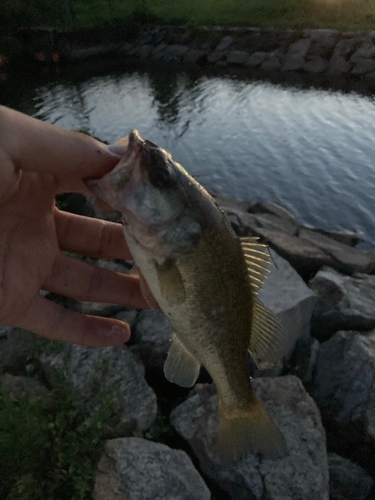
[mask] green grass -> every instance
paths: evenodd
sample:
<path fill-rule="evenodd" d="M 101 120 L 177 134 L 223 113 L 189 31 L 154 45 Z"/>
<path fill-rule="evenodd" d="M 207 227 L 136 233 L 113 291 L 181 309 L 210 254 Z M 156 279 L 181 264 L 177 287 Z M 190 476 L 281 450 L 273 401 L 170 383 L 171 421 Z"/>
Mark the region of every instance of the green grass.
<path fill-rule="evenodd" d="M 90 500 L 96 465 L 106 436 L 110 430 L 110 425 L 114 421 L 118 406 L 118 400 L 112 396 L 102 396 L 100 408 L 94 412 L 85 407 L 79 394 L 72 389 L 67 383 L 61 382 L 40 401 L 31 401 L 27 395 L 14 402 L 0 389 L 0 498 L 8 500 Z"/>
<path fill-rule="evenodd" d="M 375 22 L 375 2 L 371 0 L 142 0 L 71 0 L 74 12 L 74 25 L 79 26 L 92 26 L 115 20 L 122 20 L 135 15 L 140 19 L 153 19 L 167 23 L 187 23 L 193 25 L 222 25 L 275 27 L 288 28 L 329 27 L 341 29 L 373 29 Z"/>
<path fill-rule="evenodd" d="M 375 25 L 375 0 L 69 0 L 4 0 L 1 8 L 0 25 L 4 30 L 9 31 L 9 26 L 43 26 L 69 28 L 104 26 L 114 24 L 142 24 L 146 22 L 157 23 L 186 23 L 194 26 L 201 25 L 219 25 L 252 26 L 290 28 L 306 28 L 329 27 L 347 30 L 352 29 L 373 29 Z M 69 3 L 73 17 L 72 24 L 68 7 Z"/>

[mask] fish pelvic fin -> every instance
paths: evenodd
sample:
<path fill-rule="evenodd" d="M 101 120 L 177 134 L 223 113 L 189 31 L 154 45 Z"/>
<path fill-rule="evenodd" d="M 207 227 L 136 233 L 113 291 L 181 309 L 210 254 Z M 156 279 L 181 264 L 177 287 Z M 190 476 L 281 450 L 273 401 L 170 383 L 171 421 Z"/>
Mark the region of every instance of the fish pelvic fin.
<path fill-rule="evenodd" d="M 248 349 L 258 368 L 263 369 L 271 368 L 281 359 L 287 354 L 293 345 L 294 341 L 287 333 L 278 317 L 264 306 L 260 300 L 255 297 L 253 298 L 252 321 L 252 325 L 249 348 Z"/>
<path fill-rule="evenodd" d="M 264 458 L 281 458 L 286 452 L 286 444 L 280 432 L 269 416 L 262 402 L 254 393 L 254 400 L 249 404 L 247 408 L 235 409 L 230 408 L 219 400 L 219 418 L 217 452 L 220 459 L 223 464 L 228 464 L 251 453 L 261 453 Z"/>
<path fill-rule="evenodd" d="M 183 387 L 191 387 L 195 384 L 200 372 L 200 363 L 178 338 L 176 334 L 173 334 L 172 343 L 167 356 L 164 366 L 164 373 L 167 380 Z"/>

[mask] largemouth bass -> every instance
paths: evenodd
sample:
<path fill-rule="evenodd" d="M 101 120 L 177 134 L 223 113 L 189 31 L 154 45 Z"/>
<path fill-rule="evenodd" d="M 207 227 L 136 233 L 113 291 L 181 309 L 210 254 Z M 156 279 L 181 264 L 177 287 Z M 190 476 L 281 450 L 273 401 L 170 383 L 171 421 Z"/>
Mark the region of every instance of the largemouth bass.
<path fill-rule="evenodd" d="M 162 149 L 139 136 L 136 130 L 117 143 L 127 146 L 126 152 L 116 167 L 101 180 L 91 180 L 86 183 L 92 192 L 122 214 L 123 228 L 127 242 L 139 272 L 144 296 L 152 303 L 155 299 L 175 330 L 164 368 L 166 379 L 185 387 L 192 387 L 198 378 L 201 364 L 208 370 L 217 388 L 219 399 L 218 454 L 225 463 L 251 452 L 274 454 L 284 450 L 283 438 L 252 388 L 248 369 L 247 350 L 259 365 L 273 365 L 287 350 L 287 339 L 280 321 L 256 297 L 268 270 L 269 256 L 255 238 L 238 239 L 223 213 L 205 189 Z"/>

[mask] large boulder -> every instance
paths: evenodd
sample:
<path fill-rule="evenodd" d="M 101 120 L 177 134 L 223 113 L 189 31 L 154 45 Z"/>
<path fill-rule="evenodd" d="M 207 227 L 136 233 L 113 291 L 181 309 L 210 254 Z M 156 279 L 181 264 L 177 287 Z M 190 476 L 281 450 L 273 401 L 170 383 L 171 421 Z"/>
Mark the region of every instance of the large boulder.
<path fill-rule="evenodd" d="M 318 270 L 325 266 L 330 266 L 334 264 L 332 258 L 311 243 L 301 239 L 297 236 L 286 234 L 278 230 L 262 228 L 257 228 L 255 233 L 263 239 L 261 240 L 272 248 L 281 256 L 287 260 L 300 275 L 306 281 L 316 274 Z"/>
<path fill-rule="evenodd" d="M 188 443 L 199 461 L 202 471 L 234 500 L 240 500 L 272 498 L 274 500 L 294 500 L 305 498 L 311 500 L 328 500 L 328 468 L 325 441 L 325 432 L 321 424 L 319 412 L 314 402 L 304 389 L 301 382 L 295 377 L 289 376 L 277 378 L 265 378 L 253 379 L 254 389 L 263 401 L 271 417 L 283 435 L 287 448 L 287 454 L 279 459 L 267 459 L 252 454 L 232 464 L 224 466 L 215 452 L 218 399 L 214 385 L 196 385 L 190 397 L 171 412 L 171 422 L 177 431 Z"/>
<path fill-rule="evenodd" d="M 282 322 L 288 336 L 289 354 L 299 339 L 307 341 L 310 339 L 310 330 L 311 318 L 317 299 L 314 293 L 307 286 L 299 275 L 286 260 L 281 257 L 275 252 L 270 250 L 272 261 L 270 268 L 270 272 L 259 294 L 259 298 L 267 308 L 277 315 Z M 280 371 L 273 374 L 280 374 Z"/>
<path fill-rule="evenodd" d="M 179 450 L 173 450 L 165 445 L 142 439 L 132 437 L 115 439 L 106 442 L 103 455 L 99 461 L 94 490 L 94 500 L 144 500 L 148 499 L 179 500 L 207 500 L 211 498 L 210 492 L 186 453 Z"/>
<path fill-rule="evenodd" d="M 319 298 L 314 313 L 312 323 L 312 334 L 321 341 L 327 340 L 332 335 L 339 330 L 345 330 L 368 331 L 375 328 L 375 275 L 357 274 L 351 277 L 343 275 L 329 268 L 324 268 L 310 281 L 309 286 Z"/>
<path fill-rule="evenodd" d="M 328 453 L 328 459 L 330 479 L 329 481 L 330 487 L 330 500 L 345 500 L 350 499 L 361 500 L 365 500 L 374 484 L 374 480 L 363 468 L 347 459 L 334 453 Z"/>
<path fill-rule="evenodd" d="M 324 417 L 339 424 L 343 429 L 355 428 L 359 439 L 375 444 L 375 436 L 373 427 L 375 407 L 375 387 L 373 381 L 375 377 L 375 331 L 365 334 L 349 331 L 339 331 L 330 339 L 321 345 L 316 366 L 314 397 Z M 355 438 L 354 432 L 349 438 Z"/>
<path fill-rule="evenodd" d="M 55 385 L 61 375 L 81 393 L 88 406 L 96 410 L 101 404 L 98 392 L 107 397 L 111 396 L 119 399 L 119 420 L 114 431 L 114 435 L 125 436 L 129 435 L 134 431 L 143 431 L 149 429 L 155 419 L 157 411 L 156 394 L 147 384 L 144 378 L 144 368 L 136 356 L 125 346 L 89 348 L 70 344 L 64 344 L 61 351 L 56 354 L 44 354 L 40 357 L 40 361 L 51 385 Z"/>
<path fill-rule="evenodd" d="M 367 273 L 375 273 L 375 253 L 364 252 L 340 242 L 328 236 L 306 228 L 301 228 L 298 234 L 299 238 L 310 243 L 333 259 L 333 263 L 332 267 L 338 271 L 348 275 L 351 275 L 356 272 Z"/>

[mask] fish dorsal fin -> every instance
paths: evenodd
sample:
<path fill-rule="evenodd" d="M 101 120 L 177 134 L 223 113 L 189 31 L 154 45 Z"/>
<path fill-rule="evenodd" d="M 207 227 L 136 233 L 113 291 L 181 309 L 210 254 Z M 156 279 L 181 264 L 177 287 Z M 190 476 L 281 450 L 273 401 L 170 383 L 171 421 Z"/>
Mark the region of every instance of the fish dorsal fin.
<path fill-rule="evenodd" d="M 249 351 L 256 364 L 259 369 L 268 369 L 275 365 L 281 358 L 287 354 L 291 346 L 284 328 L 278 317 L 264 306 L 260 300 L 254 297 L 253 299 L 252 320 L 252 327 L 250 339 Z"/>
<path fill-rule="evenodd" d="M 199 375 L 200 369 L 200 364 L 193 355 L 182 343 L 179 339 L 176 334 L 173 334 L 172 343 L 167 356 L 164 366 L 164 374 L 168 381 L 175 383 L 183 387 L 192 387 L 195 383 Z"/>
<path fill-rule="evenodd" d="M 265 279 L 267 278 L 267 273 L 271 271 L 268 269 L 271 259 L 270 254 L 265 251 L 268 247 L 264 244 L 259 243 L 259 238 L 255 237 L 242 237 L 240 241 L 242 249 L 245 259 L 248 271 L 249 278 L 253 287 L 254 294 L 258 294 L 259 290 L 261 289 Z"/>

